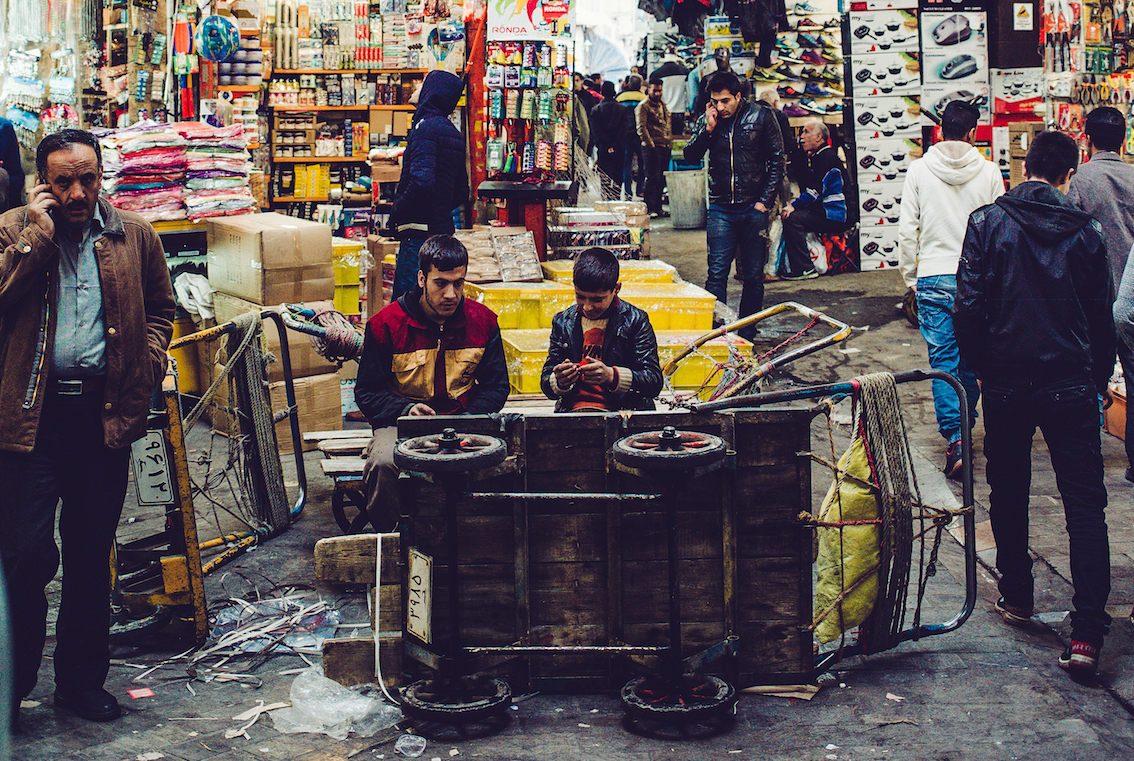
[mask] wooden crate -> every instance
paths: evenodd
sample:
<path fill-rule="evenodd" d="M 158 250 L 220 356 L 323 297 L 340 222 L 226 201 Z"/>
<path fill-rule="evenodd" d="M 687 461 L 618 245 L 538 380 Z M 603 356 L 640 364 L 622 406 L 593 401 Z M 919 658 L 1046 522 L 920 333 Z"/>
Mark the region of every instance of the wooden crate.
<path fill-rule="evenodd" d="M 686 484 L 679 511 L 683 630 L 687 656 L 732 635 L 740 637 L 740 654 L 734 663 L 718 662 L 712 667 L 742 685 L 796 682 L 810 678 L 814 661 L 811 635 L 812 535 L 795 517 L 810 508 L 810 460 L 796 453 L 808 450 L 813 409 L 800 407 L 714 414 L 644 413 L 623 420 L 619 415 L 515 415 L 450 418 L 405 418 L 398 423 L 400 437 L 419 436 L 453 426 L 464 432 L 491 433 L 507 440 L 510 457 L 499 474 L 473 483 L 475 491 L 655 493 L 658 485 L 615 469 L 610 451 L 615 441 L 631 433 L 671 426 L 721 435 L 735 455 L 729 466 Z M 463 641 L 467 647 L 513 644 L 663 645 L 669 642 L 665 502 L 569 501 L 468 501 L 458 502 Z M 529 655 L 503 671 L 517 689 L 565 692 L 617 689 L 642 666 L 620 656 L 554 653 Z M 448 623 L 444 497 L 441 487 L 416 478 L 402 481 L 416 548 L 434 558 L 433 599 L 434 648 L 444 653 Z"/>

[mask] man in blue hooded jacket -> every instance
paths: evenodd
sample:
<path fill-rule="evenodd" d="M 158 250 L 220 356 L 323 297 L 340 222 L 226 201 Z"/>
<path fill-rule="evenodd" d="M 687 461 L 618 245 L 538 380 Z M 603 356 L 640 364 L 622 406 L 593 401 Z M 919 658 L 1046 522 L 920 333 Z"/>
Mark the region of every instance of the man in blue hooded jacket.
<path fill-rule="evenodd" d="M 394 199 L 390 225 L 396 232 L 400 242 L 392 298 L 397 299 L 415 287 L 419 251 L 426 239 L 434 235 L 452 235 L 455 230 L 453 210 L 469 201 L 469 184 L 466 166 L 464 138 L 448 117 L 456 107 L 464 87 L 462 80 L 449 72 L 430 71 L 425 78 L 419 94 L 417 107 L 402 160 L 402 169 Z"/>

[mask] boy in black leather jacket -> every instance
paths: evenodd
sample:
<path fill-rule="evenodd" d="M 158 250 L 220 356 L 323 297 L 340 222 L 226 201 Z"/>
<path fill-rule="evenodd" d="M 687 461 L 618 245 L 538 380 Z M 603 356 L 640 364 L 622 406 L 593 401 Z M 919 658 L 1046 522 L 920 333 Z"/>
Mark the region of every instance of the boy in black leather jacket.
<path fill-rule="evenodd" d="M 661 390 L 662 378 L 654 331 L 645 312 L 617 297 L 620 290 L 618 260 L 609 250 L 595 247 L 582 252 L 574 264 L 574 283 L 577 304 L 555 315 L 553 320 L 548 357 L 541 373 L 541 386 L 547 397 L 556 400 L 556 412 L 571 412 L 633 410 L 654 410 L 653 400 Z"/>

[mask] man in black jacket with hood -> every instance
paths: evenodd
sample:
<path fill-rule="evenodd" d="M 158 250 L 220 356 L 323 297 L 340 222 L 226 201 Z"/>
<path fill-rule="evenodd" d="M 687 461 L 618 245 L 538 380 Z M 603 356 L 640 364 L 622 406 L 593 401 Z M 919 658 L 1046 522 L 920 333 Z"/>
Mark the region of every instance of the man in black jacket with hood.
<path fill-rule="evenodd" d="M 1028 180 L 970 216 L 959 265 L 953 321 L 962 362 L 976 373 L 982 383 L 985 430 L 984 450 L 1001 598 L 994 607 L 1007 624 L 1027 625 L 1033 612 L 1033 581 L 1028 535 L 1032 437 L 1037 426 L 1045 437 L 1064 507 L 1069 536 L 1073 586 L 1072 641 L 1058 660 L 1074 677 L 1093 677 L 1110 619 L 1104 609 L 1110 592 L 1110 569 L 1097 394 L 1105 395 L 1115 359 L 1115 333 L 1111 315 L 1111 286 L 1105 243 L 1098 223 L 1072 205 L 1065 195 L 1080 152 L 1073 139 L 1059 132 L 1044 132 L 1034 138 L 1024 163 Z"/>
<path fill-rule="evenodd" d="M 449 119 L 458 102 L 464 87 L 462 80 L 449 72 L 431 71 L 426 75 L 420 91 L 416 110 L 403 157 L 401 174 L 394 199 L 390 225 L 396 232 L 400 242 L 392 296 L 395 300 L 413 288 L 418 268 L 418 254 L 424 241 L 432 235 L 452 235 L 455 229 L 452 211 L 468 202 L 469 184 L 466 166 L 464 138 Z"/>
<path fill-rule="evenodd" d="M 704 113 L 698 117 L 684 153 L 687 162 L 698 162 L 708 153 L 708 183 L 709 201 L 707 225 L 708 273 L 705 288 L 722 303 L 727 303 L 727 282 L 734 255 L 743 287 L 738 314 L 743 317 L 761 311 L 764 291 L 764 268 L 767 255 L 767 242 L 764 235 L 769 223 L 769 213 L 779 192 L 784 172 L 784 152 L 781 132 L 772 110 L 765 103 L 742 100 L 739 79 L 730 71 L 718 71 L 708 80 L 707 89 L 711 96 Z M 746 339 L 755 335 L 754 327 L 739 332 Z"/>

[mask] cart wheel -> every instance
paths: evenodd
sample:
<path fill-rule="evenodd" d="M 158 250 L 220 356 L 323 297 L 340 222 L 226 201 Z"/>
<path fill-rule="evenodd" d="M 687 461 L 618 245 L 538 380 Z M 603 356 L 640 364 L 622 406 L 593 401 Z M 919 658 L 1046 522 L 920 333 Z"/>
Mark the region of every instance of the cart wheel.
<path fill-rule="evenodd" d="M 457 473 L 489 468 L 503 461 L 507 454 L 506 445 L 500 438 L 474 434 L 460 434 L 451 428 L 446 428 L 441 435 L 434 434 L 399 441 L 394 450 L 394 462 L 400 469 L 437 473 Z"/>
<path fill-rule="evenodd" d="M 460 725 L 477 722 L 506 712 L 512 704 L 511 690 L 507 683 L 499 679 L 484 677 L 465 677 L 460 680 L 460 686 L 455 690 L 453 684 L 433 679 L 415 682 L 402 690 L 402 708 L 405 714 L 416 719 L 450 725 Z"/>
<path fill-rule="evenodd" d="M 333 492 L 331 506 L 333 515 L 338 525 L 344 534 L 356 534 L 366 532 L 370 522 L 366 506 L 366 496 L 364 491 L 357 489 L 337 489 Z M 347 512 L 348 507 L 352 508 L 357 512 L 353 518 L 348 517 Z"/>
<path fill-rule="evenodd" d="M 701 723 L 732 715 L 738 697 L 732 685 L 714 676 L 698 674 L 688 674 L 682 676 L 676 685 L 659 676 L 645 676 L 628 682 L 621 690 L 621 701 L 628 718 L 677 724 Z"/>
<path fill-rule="evenodd" d="M 717 461 L 724 456 L 726 449 L 723 439 L 717 436 L 698 432 L 678 431 L 673 426 L 667 426 L 660 432 L 649 432 L 633 434 L 617 441 L 613 448 L 614 459 L 624 465 L 646 469 L 690 469 Z"/>

